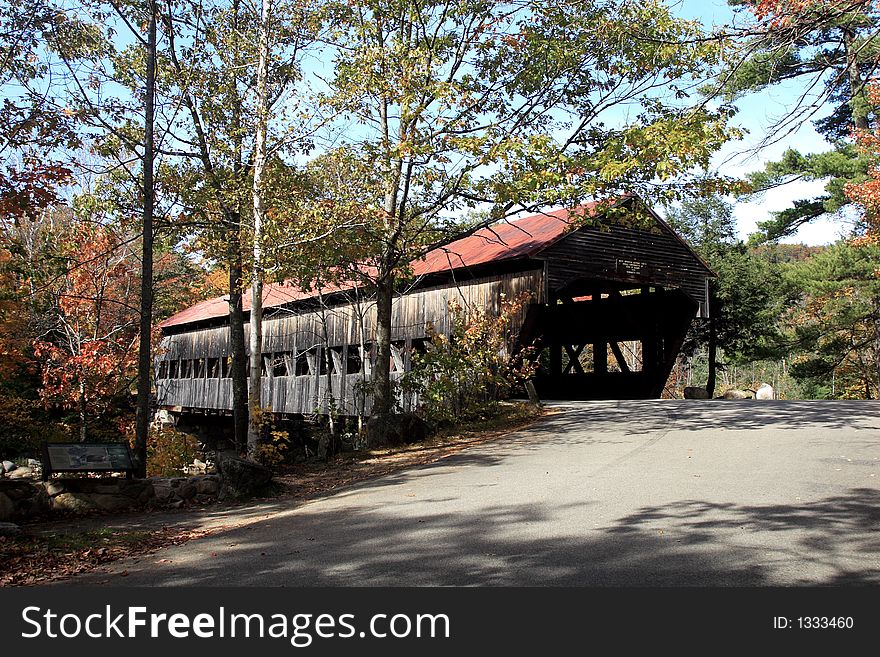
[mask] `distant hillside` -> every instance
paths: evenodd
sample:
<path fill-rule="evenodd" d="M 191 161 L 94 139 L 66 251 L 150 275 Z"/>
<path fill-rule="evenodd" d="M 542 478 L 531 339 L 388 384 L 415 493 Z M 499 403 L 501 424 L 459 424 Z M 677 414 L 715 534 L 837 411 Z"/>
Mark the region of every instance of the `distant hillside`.
<path fill-rule="evenodd" d="M 816 246 L 812 246 L 804 244 L 764 244 L 754 248 L 754 253 L 758 256 L 772 263 L 780 263 L 801 262 L 807 260 L 813 256 L 824 251 L 828 247 L 823 245 Z"/>

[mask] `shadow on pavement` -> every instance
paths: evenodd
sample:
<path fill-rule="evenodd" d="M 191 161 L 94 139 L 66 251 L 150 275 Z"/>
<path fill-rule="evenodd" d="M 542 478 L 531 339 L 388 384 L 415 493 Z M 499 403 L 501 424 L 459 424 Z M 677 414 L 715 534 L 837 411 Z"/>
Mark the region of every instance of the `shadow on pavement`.
<path fill-rule="evenodd" d="M 550 520 L 538 506 L 524 505 L 484 509 L 478 514 L 446 514 L 423 517 L 405 517 L 358 507 L 276 517 L 271 538 L 252 525 L 198 541 L 199 553 L 212 558 L 187 558 L 187 545 L 162 554 L 165 560 L 145 559 L 147 568 L 131 567 L 125 585 L 158 586 L 191 585 L 282 585 L 286 586 L 357 585 L 720 586 L 776 585 L 774 569 L 788 561 L 802 572 L 791 584 L 854 585 L 880 585 L 880 491 L 854 488 L 845 494 L 802 505 L 746 506 L 689 501 L 641 509 L 602 528 L 586 528 L 578 537 L 541 535 L 534 530 L 547 527 Z M 763 532 L 788 532 L 783 548 L 764 549 L 747 539 Z M 116 575 L 95 574 L 66 583 L 120 583 Z M 849 557 L 872 567 L 848 570 Z M 248 574 L 238 572 L 247 563 Z"/>

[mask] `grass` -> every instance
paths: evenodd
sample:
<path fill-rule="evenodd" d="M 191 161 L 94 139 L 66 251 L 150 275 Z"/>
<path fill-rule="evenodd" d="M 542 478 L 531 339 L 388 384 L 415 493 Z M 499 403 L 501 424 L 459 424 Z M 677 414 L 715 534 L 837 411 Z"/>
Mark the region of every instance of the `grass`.
<path fill-rule="evenodd" d="M 67 534 L 55 534 L 45 537 L 43 545 L 49 552 L 66 553 L 95 548 L 115 546 L 125 547 L 135 545 L 149 537 L 150 532 L 141 531 L 121 532 L 105 528 L 92 530 Z"/>

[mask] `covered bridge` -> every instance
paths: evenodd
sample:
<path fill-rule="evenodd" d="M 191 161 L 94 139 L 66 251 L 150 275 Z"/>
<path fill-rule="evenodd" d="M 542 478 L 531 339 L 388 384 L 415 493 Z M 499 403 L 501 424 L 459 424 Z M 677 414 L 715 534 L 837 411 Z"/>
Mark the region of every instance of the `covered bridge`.
<path fill-rule="evenodd" d="M 498 312 L 502 298 L 530 292 L 531 302 L 514 322 L 515 350 L 529 345 L 540 366 L 534 382 L 541 397 L 558 399 L 659 398 L 693 317 L 708 317 L 708 280 L 713 274 L 705 264 L 663 220 L 633 196 L 600 216 L 595 205 L 538 214 L 493 226 L 430 252 L 412 265 L 414 279 L 393 301 L 391 377 L 398 381 L 409 368 L 413 352 L 424 347 L 428 322 L 441 332 L 449 331 L 449 302 L 455 300 L 462 308 L 479 307 Z M 264 289 L 263 403 L 277 413 L 306 415 L 325 412 L 331 402 L 342 415 L 369 414 L 370 396 L 364 393 L 375 359 L 375 306 L 366 290 L 332 288 L 307 292 L 282 284 L 272 284 Z M 204 301 L 162 322 L 163 342 L 157 361 L 157 400 L 160 407 L 180 412 L 223 413 L 231 411 L 230 357 L 227 301 L 224 297 Z M 414 400 L 400 398 L 400 405 L 406 409 Z"/>

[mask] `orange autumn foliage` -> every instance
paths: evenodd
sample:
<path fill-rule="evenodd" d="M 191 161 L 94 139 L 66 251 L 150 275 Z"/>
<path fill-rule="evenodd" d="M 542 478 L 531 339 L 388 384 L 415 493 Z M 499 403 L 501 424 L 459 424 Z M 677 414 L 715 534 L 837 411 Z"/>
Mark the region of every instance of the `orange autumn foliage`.
<path fill-rule="evenodd" d="M 34 342 L 35 354 L 42 364 L 42 398 L 49 405 L 58 405 L 65 408 L 80 408 L 81 412 L 98 413 L 105 411 L 127 390 L 135 372 L 137 349 L 138 311 L 131 299 L 136 299 L 139 278 L 138 263 L 133 253 L 114 231 L 105 226 L 80 223 L 71 228 L 64 250 L 68 265 L 54 287 L 54 320 L 52 328 L 46 335 Z"/>
<path fill-rule="evenodd" d="M 869 129 L 855 132 L 854 137 L 861 155 L 874 164 L 868 171 L 869 179 L 862 182 L 848 184 L 845 188 L 845 193 L 849 199 L 861 206 L 864 212 L 863 217 L 866 227 L 865 234 L 854 240 L 855 245 L 880 244 L 880 135 L 876 124 Z M 868 87 L 867 94 L 868 100 L 876 106 L 880 104 L 880 85 L 874 83 Z"/>

